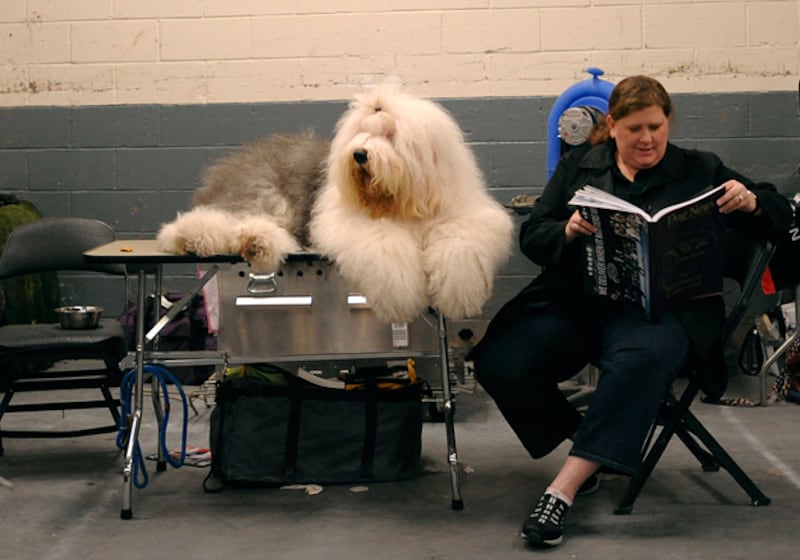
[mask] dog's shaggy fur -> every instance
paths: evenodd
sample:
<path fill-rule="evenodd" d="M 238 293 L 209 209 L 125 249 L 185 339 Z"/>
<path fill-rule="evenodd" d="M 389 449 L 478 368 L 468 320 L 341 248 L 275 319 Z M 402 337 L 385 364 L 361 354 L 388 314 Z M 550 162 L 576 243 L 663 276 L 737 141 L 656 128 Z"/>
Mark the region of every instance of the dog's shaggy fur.
<path fill-rule="evenodd" d="M 239 254 L 259 272 L 268 272 L 276 269 L 287 255 L 308 246 L 308 229 L 311 208 L 316 193 L 322 184 L 330 143 L 309 132 L 295 135 L 275 135 L 253 141 L 219 159 L 207 168 L 201 176 L 201 186 L 193 195 L 191 211 L 179 214 L 175 221 L 163 225 L 157 236 L 160 248 L 165 251 L 180 254 L 192 253 L 203 257 L 218 254 Z"/>
<path fill-rule="evenodd" d="M 344 278 L 366 297 L 377 316 L 387 322 L 410 321 L 431 305 L 453 320 L 478 314 L 491 293 L 495 274 L 510 253 L 513 225 L 509 214 L 488 193 L 473 154 L 465 144 L 461 130 L 449 114 L 437 103 L 412 96 L 392 86 L 379 86 L 358 97 L 339 120 L 323 174 L 320 161 L 325 160 L 326 144 L 309 134 L 298 137 L 272 137 L 246 146 L 209 168 L 193 203 L 193 209 L 163 227 L 157 236 L 164 251 L 205 255 L 216 253 L 241 253 L 256 269 L 273 270 L 285 256 L 310 242 L 311 249 L 334 260 Z"/>

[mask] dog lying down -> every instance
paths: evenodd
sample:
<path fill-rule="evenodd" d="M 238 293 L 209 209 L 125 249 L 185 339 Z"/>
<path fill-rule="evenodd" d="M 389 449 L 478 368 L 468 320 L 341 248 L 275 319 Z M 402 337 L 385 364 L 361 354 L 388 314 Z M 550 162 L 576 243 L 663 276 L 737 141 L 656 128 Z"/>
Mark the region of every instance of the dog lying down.
<path fill-rule="evenodd" d="M 192 208 L 161 228 L 157 236 L 161 250 L 182 254 L 241 254 L 257 272 L 275 271 L 288 254 L 306 249 L 331 258 L 346 281 L 365 296 L 379 319 L 388 322 L 409 322 L 431 305 L 453 320 L 478 314 L 492 292 L 494 276 L 510 254 L 513 226 L 510 215 L 487 191 L 483 177 L 457 123 L 439 104 L 407 94 L 396 87 L 383 84 L 357 97 L 338 121 L 331 143 L 310 132 L 293 135 L 274 135 L 248 143 L 207 167 L 192 201 Z"/>

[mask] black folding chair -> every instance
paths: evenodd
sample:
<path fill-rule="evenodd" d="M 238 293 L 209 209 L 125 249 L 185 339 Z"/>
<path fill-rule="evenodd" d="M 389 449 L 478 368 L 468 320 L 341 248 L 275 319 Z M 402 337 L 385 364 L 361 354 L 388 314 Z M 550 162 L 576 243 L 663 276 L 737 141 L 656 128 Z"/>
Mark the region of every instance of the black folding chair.
<path fill-rule="evenodd" d="M 643 449 L 641 465 L 636 475 L 631 478 L 626 491 L 615 510 L 615 514 L 627 514 L 631 512 L 635 501 L 673 436 L 677 436 L 698 460 L 704 471 L 717 471 L 721 467 L 728 471 L 750 498 L 753 506 L 768 505 L 770 501 L 689 409 L 700 391 L 696 376 L 689 372 L 687 386 L 679 397 L 674 394 L 672 386 L 668 387 L 663 398 L 658 420 L 654 425 Z M 737 283 L 740 288 L 740 293 L 723 326 L 722 340 L 726 341 L 741 321 L 746 312 L 752 295 L 757 287 L 774 251 L 773 245 L 769 240 L 755 239 L 735 230 L 728 230 L 725 277 Z M 663 426 L 654 441 L 658 426 Z"/>
<path fill-rule="evenodd" d="M 70 437 L 117 431 L 119 424 L 119 400 L 112 396 L 110 388 L 119 384 L 122 375 L 118 364 L 126 353 L 125 330 L 115 318 L 101 318 L 97 328 L 74 330 L 62 329 L 59 324 L 8 324 L 0 327 L 0 391 L 3 395 L 0 405 L 0 422 L 6 413 L 93 408 L 107 408 L 111 416 L 110 422 L 100 426 L 71 430 L 7 430 L 0 428 L 0 455 L 3 454 L 2 437 L 23 438 Z M 86 250 L 114 240 L 113 229 L 99 220 L 65 217 L 40 219 L 17 226 L 8 237 L 0 261 L 0 279 L 49 271 L 89 271 L 118 277 L 128 293 L 125 266 L 94 264 L 86 261 L 83 254 Z M 47 391 L 94 388 L 101 390 L 102 400 L 59 400 L 11 404 L 16 393 L 26 391 Z M 74 361 L 75 367 L 58 369 L 51 366 L 65 360 Z"/>

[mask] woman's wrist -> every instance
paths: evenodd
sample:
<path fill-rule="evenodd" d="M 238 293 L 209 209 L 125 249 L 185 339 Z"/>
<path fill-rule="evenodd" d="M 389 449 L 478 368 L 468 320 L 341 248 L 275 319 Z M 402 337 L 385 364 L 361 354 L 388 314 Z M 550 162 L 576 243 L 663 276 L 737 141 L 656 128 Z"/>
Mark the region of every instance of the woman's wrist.
<path fill-rule="evenodd" d="M 760 215 L 762 212 L 756 193 L 752 191 L 748 190 L 748 192 L 752 200 L 753 206 L 751 211 L 750 209 L 750 213 L 756 216 Z"/>

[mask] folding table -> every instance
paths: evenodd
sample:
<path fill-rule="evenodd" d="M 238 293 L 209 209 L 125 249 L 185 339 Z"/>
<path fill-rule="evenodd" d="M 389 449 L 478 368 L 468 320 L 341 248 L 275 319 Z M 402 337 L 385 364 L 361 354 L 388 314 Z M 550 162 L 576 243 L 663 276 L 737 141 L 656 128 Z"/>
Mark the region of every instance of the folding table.
<path fill-rule="evenodd" d="M 155 240 L 117 240 L 86 252 L 84 257 L 95 262 L 126 264 L 128 270 L 137 274 L 137 296 L 135 364 L 135 382 L 129 430 L 124 456 L 121 519 L 132 518 L 132 492 L 135 450 L 138 442 L 142 419 L 144 375 L 145 364 L 181 365 L 242 364 L 258 360 L 262 362 L 290 362 L 298 356 L 273 355 L 274 349 L 268 355 L 250 356 L 230 356 L 223 347 L 220 352 L 198 351 L 182 352 L 168 351 L 160 352 L 151 348 L 160 332 L 220 270 L 221 266 L 229 267 L 243 260 L 237 255 L 218 255 L 207 257 L 166 253 L 159 250 Z M 438 359 L 441 378 L 441 395 L 436 399 L 442 410 L 446 431 L 448 464 L 452 499 L 452 509 L 461 509 L 463 505 L 461 495 L 459 466 L 455 443 L 454 416 L 454 400 L 451 388 L 446 322 L 442 315 L 432 310 L 437 322 L 435 332 L 438 339 Z M 205 271 L 183 298 L 177 302 L 145 333 L 146 282 L 149 274 L 155 277 L 155 294 L 160 295 L 164 264 L 204 264 Z M 305 357 L 309 359 L 329 359 L 338 357 L 332 354 Z"/>

